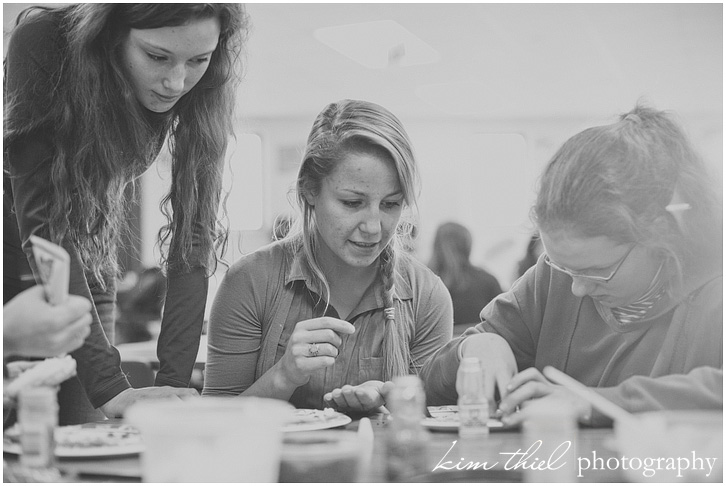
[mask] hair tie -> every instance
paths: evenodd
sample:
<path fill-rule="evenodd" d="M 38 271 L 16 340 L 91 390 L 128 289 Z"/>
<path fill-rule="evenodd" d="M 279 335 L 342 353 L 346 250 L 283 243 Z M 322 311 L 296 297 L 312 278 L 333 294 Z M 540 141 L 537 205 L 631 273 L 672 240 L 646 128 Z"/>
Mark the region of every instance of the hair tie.
<path fill-rule="evenodd" d="M 386 320 L 395 320 L 395 308 L 393 307 L 389 307 L 384 309 L 384 315 Z"/>
<path fill-rule="evenodd" d="M 687 203 L 674 203 L 666 206 L 665 209 L 668 212 L 672 213 L 676 212 L 685 211 L 691 209 L 691 205 Z"/>
<path fill-rule="evenodd" d="M 630 121 L 636 123 L 642 123 L 642 120 L 640 116 L 634 113 L 630 113 L 625 116 L 624 120 L 626 121 Z"/>
<path fill-rule="evenodd" d="M 674 190 L 669 204 L 665 206 L 665 210 L 672 215 L 681 231 L 684 231 L 685 227 L 684 216 L 684 212 L 689 210 L 693 207 L 689 203 L 685 202 L 677 187 Z"/>

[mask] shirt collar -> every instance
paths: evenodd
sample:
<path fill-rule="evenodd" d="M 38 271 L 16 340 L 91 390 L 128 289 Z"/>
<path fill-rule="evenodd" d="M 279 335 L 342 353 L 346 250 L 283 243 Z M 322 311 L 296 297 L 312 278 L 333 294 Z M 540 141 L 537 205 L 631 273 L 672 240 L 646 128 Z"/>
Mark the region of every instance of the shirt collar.
<path fill-rule="evenodd" d="M 322 288 L 315 284 L 310 272 L 303 263 L 302 256 L 303 250 L 300 248 L 295 251 L 285 279 L 285 284 L 288 285 L 294 281 L 304 281 L 308 289 L 322 296 Z M 413 299 L 413 291 L 408 280 L 401 277 L 401 272 L 406 272 L 406 269 L 399 266 L 399 271 L 395 276 L 396 299 L 401 301 Z M 377 278 L 373 285 L 375 292 L 376 300 L 380 307 L 383 307 L 381 296 L 382 292 L 382 282 Z"/>

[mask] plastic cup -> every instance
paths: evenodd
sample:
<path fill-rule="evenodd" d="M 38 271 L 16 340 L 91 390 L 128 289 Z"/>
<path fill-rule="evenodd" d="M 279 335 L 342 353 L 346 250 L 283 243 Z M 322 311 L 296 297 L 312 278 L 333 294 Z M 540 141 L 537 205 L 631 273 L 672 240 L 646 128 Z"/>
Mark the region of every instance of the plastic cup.
<path fill-rule="evenodd" d="M 278 478 L 283 433 L 282 427 L 292 415 L 293 407 L 284 401 L 251 397 L 237 398 L 201 397 L 182 401 L 172 401 L 140 402 L 129 408 L 125 415 L 125 421 L 140 430 L 145 446 L 141 456 L 142 478 L 144 482 L 164 483 L 175 482 L 276 482 Z"/>
<path fill-rule="evenodd" d="M 281 483 L 295 482 L 314 483 L 324 482 L 343 483 L 356 482 L 359 478 L 359 474 L 362 450 L 357 433 L 350 431 L 341 431 L 330 430 L 326 431 L 300 432 L 287 434 L 284 439 L 281 459 L 279 479 Z"/>
<path fill-rule="evenodd" d="M 627 480 L 631 482 L 723 482 L 723 412 L 719 410 L 674 410 L 641 413 L 636 415 L 639 420 L 633 424 L 615 423 L 614 428 L 618 451 L 627 464 L 623 469 Z M 713 460 L 713 468 L 708 464 L 707 459 Z"/>

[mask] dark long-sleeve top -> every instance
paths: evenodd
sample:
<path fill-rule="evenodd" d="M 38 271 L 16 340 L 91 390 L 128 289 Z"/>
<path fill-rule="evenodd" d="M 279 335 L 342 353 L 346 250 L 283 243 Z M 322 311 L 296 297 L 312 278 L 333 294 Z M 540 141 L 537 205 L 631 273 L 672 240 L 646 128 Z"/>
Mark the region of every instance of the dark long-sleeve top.
<path fill-rule="evenodd" d="M 429 404 L 456 404 L 455 378 L 459 362 L 459 345 L 467 336 L 484 332 L 496 333 L 507 341 L 513 352 L 519 371 L 532 367 L 542 370 L 547 365 L 554 366 L 588 386 L 594 391 L 633 413 L 666 409 L 721 409 L 723 405 L 723 288 L 721 268 L 705 268 L 686 275 L 683 291 L 661 310 L 636 323 L 624 325 L 618 323 L 606 307 L 599 306 L 590 296 L 578 297 L 571 293 L 572 279 L 562 272 L 554 271 L 540 258 L 537 264 L 515 283 L 510 291 L 503 293 L 482 310 L 480 323 L 446 345 L 425 365 L 422 373 Z M 593 413 L 592 425 L 602 425 L 608 421 L 602 414 Z"/>
<path fill-rule="evenodd" d="M 5 147 L 4 196 L 5 225 L 17 223 L 17 231 L 4 231 L 4 259 L 8 267 L 9 250 L 22 248 L 33 273 L 37 275 L 29 241 L 31 234 L 50 239 L 49 222 L 52 192 L 50 173 L 54 151 L 54 127 L 47 124 L 21 136 Z M 52 86 L 59 81 L 64 52 L 67 44 L 58 14 L 43 13 L 33 17 L 17 28 L 6 55 L 6 94 L 22 102 L 23 110 L 21 116 L 33 117 L 55 103 Z M 94 303 L 91 331 L 83 346 L 71 354 L 77 362 L 78 376 L 93 406 L 99 407 L 130 386 L 121 370 L 119 354 L 104 331 L 113 332 L 116 295 L 115 281 L 110 281 L 105 292 L 86 275 L 79 253 L 72 243 L 67 239 L 60 243 L 68 251 L 71 260 L 69 293 L 86 297 Z M 158 351 L 161 367 L 156 383 L 188 387 L 201 333 L 207 292 L 207 281 L 202 268 L 186 273 L 170 272 L 167 296 Z M 147 115 L 155 133 L 152 143 L 158 152 L 166 135 L 168 114 L 160 116 L 149 111 Z M 4 271 L 5 280 L 22 277 L 8 274 L 26 269 L 24 262 L 11 265 Z M 142 174 L 133 174 L 129 177 L 137 177 Z"/>
<path fill-rule="evenodd" d="M 482 268 L 474 266 L 470 266 L 465 269 L 468 284 L 457 287 L 453 286 L 449 289 L 453 303 L 454 309 L 454 325 L 469 324 L 473 325 L 479 322 L 479 314 L 484 307 L 492 300 L 502 292 L 501 286 L 496 278 L 491 274 Z"/>

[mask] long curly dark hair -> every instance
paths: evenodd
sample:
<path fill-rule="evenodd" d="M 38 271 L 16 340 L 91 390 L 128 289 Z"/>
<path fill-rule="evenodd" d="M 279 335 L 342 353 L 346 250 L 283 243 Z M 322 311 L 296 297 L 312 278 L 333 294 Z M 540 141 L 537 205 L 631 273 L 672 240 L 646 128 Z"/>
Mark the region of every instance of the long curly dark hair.
<path fill-rule="evenodd" d="M 118 273 L 117 248 L 121 233 L 126 230 L 125 209 L 130 201 L 126 187 L 145 170 L 157 155 L 166 136 L 172 160 L 172 185 L 161 205 L 168 222 L 158 234 L 164 263 L 176 262 L 182 270 L 199 265 L 212 274 L 218 259 L 215 251 L 226 244 L 226 234 L 218 219 L 224 160 L 228 139 L 232 132 L 235 91 L 242 76 L 240 58 L 248 27 L 248 16 L 240 4 L 120 4 L 82 4 L 53 8 L 34 7 L 21 13 L 16 24 L 22 23 L 34 10 L 40 15 L 60 15 L 62 35 L 67 39 L 67 50 L 51 95 L 52 103 L 41 116 L 21 116 L 26 109 L 20 100 L 5 96 L 5 147 L 39 127 L 54 127 L 54 151 L 51 171 L 52 199 L 50 210 L 50 236 L 56 243 L 68 237 L 78 250 L 86 270 L 104 287 L 107 276 Z M 195 19 L 219 18 L 221 30 L 218 45 L 211 57 L 208 69 L 195 87 L 180 100 L 162 123 L 161 138 L 158 126 L 152 127 L 134 92 L 121 61 L 121 46 L 130 29 L 146 29 L 183 25 Z M 33 79 L 25 89 L 33 90 Z M 199 251 L 192 251 L 192 240 Z"/>

